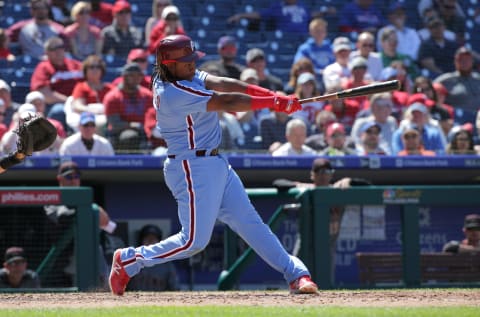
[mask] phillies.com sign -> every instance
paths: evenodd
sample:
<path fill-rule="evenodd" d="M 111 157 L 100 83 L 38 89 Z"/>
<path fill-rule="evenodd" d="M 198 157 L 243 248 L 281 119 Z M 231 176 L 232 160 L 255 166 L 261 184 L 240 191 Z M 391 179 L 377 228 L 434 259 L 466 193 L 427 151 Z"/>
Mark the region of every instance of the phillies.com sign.
<path fill-rule="evenodd" d="M 0 191 L 0 203 L 3 205 L 32 205 L 55 204 L 61 204 L 61 194 L 59 190 L 10 190 L 8 191 Z"/>

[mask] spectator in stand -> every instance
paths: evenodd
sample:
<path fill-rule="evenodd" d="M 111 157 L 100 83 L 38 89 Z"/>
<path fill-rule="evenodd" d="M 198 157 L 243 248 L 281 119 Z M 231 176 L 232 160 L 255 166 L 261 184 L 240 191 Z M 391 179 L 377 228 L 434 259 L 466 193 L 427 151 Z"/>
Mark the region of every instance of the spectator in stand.
<path fill-rule="evenodd" d="M 437 154 L 433 151 L 427 150 L 426 151 L 422 143 L 422 139 L 419 130 L 416 125 L 412 124 L 413 125 L 407 125 L 402 128 L 401 138 L 403 149 L 396 154 L 399 156 L 417 155 L 424 156 L 434 156 Z"/>
<path fill-rule="evenodd" d="M 456 42 L 460 45 L 466 44 L 465 43 L 466 19 L 464 15 L 460 14 L 457 10 L 457 8 L 461 8 L 459 5 L 457 0 L 442 0 L 438 2 L 438 11 L 441 18 L 445 23 L 446 28 L 454 33 L 456 37 Z"/>
<path fill-rule="evenodd" d="M 328 110 L 335 114 L 338 122 L 343 124 L 348 132 L 350 132 L 355 120 L 357 115 L 360 110 L 359 104 L 353 99 L 348 98 L 346 99 L 339 99 L 331 100 L 324 106 L 324 110 Z M 334 86 L 325 92 L 326 94 L 333 93 L 343 90 L 340 86 Z"/>
<path fill-rule="evenodd" d="M 162 19 L 162 13 L 165 7 L 173 5 L 171 4 L 173 4 L 171 0 L 155 0 L 153 1 L 152 2 L 152 16 L 147 19 L 145 26 L 145 46 L 148 47 L 150 46 L 150 35 L 152 30 Z"/>
<path fill-rule="evenodd" d="M 356 155 L 356 151 L 353 149 L 348 147 L 346 131 L 344 127 L 341 123 L 332 123 L 327 127 L 326 132 L 326 141 L 328 145 L 326 148 L 319 152 L 319 155 L 331 156 L 335 156 Z"/>
<path fill-rule="evenodd" d="M 421 0 L 419 1 L 418 2 L 418 8 L 417 6 L 419 16 L 422 16 L 425 10 L 432 9 L 430 10 L 440 11 L 439 7 L 442 3 L 442 0 Z M 465 13 L 462 8 L 458 1 L 455 5 L 455 14 L 461 16 L 461 17 L 465 17 Z"/>
<path fill-rule="evenodd" d="M 431 35 L 429 39 L 425 41 L 423 41 L 420 47 L 419 55 L 418 59 L 421 66 L 430 72 L 430 77 L 434 78 L 446 72 L 450 72 L 454 70 L 453 60 L 455 52 L 458 48 L 458 44 L 454 41 L 450 41 L 444 37 L 444 22 L 439 18 L 433 18 L 428 23 L 428 27 Z"/>
<path fill-rule="evenodd" d="M 428 108 L 423 104 L 419 102 L 415 102 L 409 106 L 404 115 L 405 119 L 400 124 L 398 129 L 394 133 L 392 137 L 392 147 L 393 155 L 396 155 L 404 148 L 401 139 L 401 135 L 405 126 L 411 125 L 415 125 L 419 131 L 422 139 L 422 142 L 426 150 L 434 151 L 437 155 L 441 155 L 445 153 L 446 141 L 439 127 L 428 123 L 430 119 Z"/>
<path fill-rule="evenodd" d="M 151 85 L 151 76 L 147 74 L 148 70 L 148 58 L 149 54 L 146 50 L 139 48 L 135 48 L 130 51 L 126 63 L 137 63 L 141 68 L 144 74 L 142 79 L 141 86 L 146 87 L 144 88 L 150 89 Z M 115 78 L 112 84 L 117 86 L 123 82 L 123 76 L 118 76 L 120 77 Z"/>
<path fill-rule="evenodd" d="M 81 63 L 65 56 L 65 45 L 63 40 L 58 37 L 52 37 L 45 44 L 45 51 L 47 56 L 47 60 L 41 62 L 36 66 L 31 79 L 30 89 L 33 91 L 38 90 L 44 95 L 47 106 L 47 117 L 56 119 L 62 123 L 65 130 L 69 130 L 66 121 L 64 107 L 68 97 L 71 96 L 74 86 L 84 77 L 81 70 L 82 66 Z"/>
<path fill-rule="evenodd" d="M 358 87 L 373 83 L 366 77 L 368 73 L 367 64 L 367 60 L 360 56 L 357 56 L 349 62 L 348 66 L 350 71 L 350 76 L 343 82 L 342 87 L 344 89 L 349 89 Z M 366 96 L 360 96 L 358 97 L 351 98 L 358 103 L 361 110 L 369 108 L 368 97 Z"/>
<path fill-rule="evenodd" d="M 452 155 L 479 155 L 480 152 L 475 149 L 475 146 L 472 132 L 463 125 L 453 127 L 449 134 L 449 142 L 447 145 L 446 153 Z"/>
<path fill-rule="evenodd" d="M 309 31 L 310 37 L 302 44 L 298 47 L 294 58 L 294 62 L 298 61 L 301 58 L 307 58 L 311 60 L 314 65 L 316 75 L 318 80 L 322 80 L 322 76 L 324 68 L 335 61 L 335 57 L 333 53 L 331 42 L 327 39 L 328 24 L 323 18 L 314 18 L 309 25 Z"/>
<path fill-rule="evenodd" d="M 335 123 L 337 119 L 335 115 L 330 111 L 322 110 L 317 113 L 315 121 L 315 129 L 312 134 L 307 137 L 305 141 L 305 144 L 316 151 L 320 151 L 324 149 L 328 146 L 326 142 L 326 129 L 330 124 Z"/>
<path fill-rule="evenodd" d="M 4 102 L 1 98 L 0 101 L 0 141 L 3 136 L 8 130 L 8 127 L 4 122 L 5 115 L 6 111 L 6 107 Z"/>
<path fill-rule="evenodd" d="M 409 92 L 404 91 L 400 89 L 392 91 L 392 99 L 393 105 L 392 114 L 399 122 L 402 118 L 405 110 L 407 106 L 407 102 L 409 97 Z M 381 73 L 381 81 L 398 80 L 403 88 L 402 84 L 405 79 L 407 73 L 402 74 L 395 68 L 389 66 L 383 69 Z"/>
<path fill-rule="evenodd" d="M 81 156 L 85 155 L 108 156 L 112 156 L 115 154 L 111 143 L 105 138 L 95 133 L 96 127 L 96 123 L 95 114 L 90 112 L 83 112 L 80 116 L 78 132 L 66 138 L 59 149 L 59 154 L 62 156 L 72 156 L 76 155 Z"/>
<path fill-rule="evenodd" d="M 72 23 L 73 22 L 73 18 L 71 18 L 70 13 L 69 3 L 67 3 L 71 1 L 63 0 L 50 0 L 50 4 L 49 15 L 50 19 L 64 26 L 66 26 Z"/>
<path fill-rule="evenodd" d="M 439 18 L 438 12 L 432 7 L 428 8 L 426 8 L 423 12 L 422 16 L 421 14 L 422 27 L 417 30 L 417 32 L 422 42 L 427 40 L 431 37 L 430 31 L 427 26 L 430 20 Z M 444 38 L 445 38 L 451 41 L 456 41 L 456 34 L 451 31 L 445 28 L 444 29 Z"/>
<path fill-rule="evenodd" d="M 0 80 L 0 100 L 2 100 L 5 106 L 3 122 L 7 127 L 11 124 L 13 115 L 18 109 L 20 106 L 20 104 L 12 100 L 11 89 L 10 85 L 5 81 L 1 79 Z"/>
<path fill-rule="evenodd" d="M 5 252 L 3 267 L 0 271 L 0 288 L 41 288 L 41 283 L 39 278 L 35 271 L 27 269 L 28 263 L 25 254 L 24 249 L 20 247 L 9 247 Z"/>
<path fill-rule="evenodd" d="M 383 68 L 383 64 L 379 53 L 374 51 L 375 45 L 374 37 L 371 33 L 367 32 L 363 32 L 357 37 L 356 47 L 357 49 L 351 52 L 349 57 L 352 61 L 356 56 L 361 56 L 367 60 L 367 77 L 372 79 L 376 81 L 380 80 L 381 76 L 381 72 Z"/>
<path fill-rule="evenodd" d="M 267 149 L 270 154 L 281 145 L 287 141 L 285 136 L 286 134 L 286 126 L 288 122 L 292 119 L 288 114 L 281 112 L 271 112 L 269 116 L 262 117 L 260 120 L 260 133 L 262 141 L 262 148 Z"/>
<path fill-rule="evenodd" d="M 250 12 L 238 13 L 226 19 L 228 23 L 238 23 L 241 19 L 245 19 L 259 21 L 265 23 L 267 29 L 278 30 L 287 33 L 291 33 L 306 34 L 308 31 L 308 24 L 310 20 L 310 15 L 307 8 L 296 0 L 278 0 L 269 7 L 256 12 Z"/>
<path fill-rule="evenodd" d="M 284 86 L 281 79 L 275 76 L 270 74 L 267 69 L 267 62 L 265 58 L 265 54 L 263 50 L 259 48 L 253 48 L 248 50 L 246 54 L 246 66 L 255 70 L 258 77 L 258 85 L 264 88 L 268 89 L 272 91 L 282 91 Z"/>
<path fill-rule="evenodd" d="M 144 45 L 143 34 L 141 29 L 131 24 L 131 7 L 130 3 L 124 0 L 117 0 L 114 5 L 112 11 L 114 18 L 112 24 L 102 29 L 102 35 L 104 42 L 102 50 L 102 54 L 107 55 L 115 55 L 118 57 L 122 57 L 126 58 L 131 49 L 136 48 L 140 48 Z"/>
<path fill-rule="evenodd" d="M 106 65 L 103 59 L 97 55 L 91 55 L 85 59 L 82 64 L 83 75 L 85 80 L 76 84 L 73 90 L 72 95 L 68 102 L 65 110 L 67 123 L 72 131 L 77 131 L 79 126 L 80 114 L 84 112 L 94 112 L 96 120 L 97 133 L 104 134 L 106 127 L 106 122 L 105 107 L 103 101 L 106 94 L 115 86 L 102 80 L 106 71 Z"/>
<path fill-rule="evenodd" d="M 103 100 L 107 117 L 107 134 L 116 151 L 120 152 L 137 153 L 145 149 L 147 142 L 147 138 L 144 129 L 145 114 L 149 108 L 153 107 L 153 96 L 151 91 L 140 85 L 143 75 L 141 67 L 136 63 L 129 63 L 123 67 L 122 72 L 123 79 L 123 84 L 112 89 L 106 94 Z"/>
<path fill-rule="evenodd" d="M 342 85 L 347 79 L 350 75 L 350 71 L 348 67 L 349 57 L 352 47 L 350 40 L 346 37 L 336 37 L 333 43 L 333 49 L 335 56 L 335 62 L 325 67 L 323 74 L 323 81 L 325 89 L 328 90 L 335 86 Z"/>
<path fill-rule="evenodd" d="M 465 216 L 463 229 L 462 230 L 464 234 L 465 239 L 461 241 L 456 241 L 454 240 L 450 241 L 443 246 L 443 252 L 456 253 L 469 253 L 473 252 L 477 253 L 480 252 L 480 214 L 470 214 Z"/>
<path fill-rule="evenodd" d="M 0 59 L 4 59 L 10 62 L 14 61 L 16 59 L 15 55 L 12 54 L 9 47 L 10 43 L 10 40 L 5 30 L 6 29 L 0 28 Z"/>
<path fill-rule="evenodd" d="M 339 31 L 345 33 L 356 32 L 360 33 L 366 31 L 376 34 L 379 28 L 385 25 L 385 19 L 381 12 L 373 2 L 373 0 L 353 0 L 349 3 L 344 5 L 339 15 Z"/>
<path fill-rule="evenodd" d="M 386 154 L 392 154 L 391 142 L 393 134 L 398 127 L 397 120 L 391 115 L 393 107 L 392 97 L 390 93 L 380 93 L 371 95 L 370 100 L 370 104 L 369 115 L 365 117 L 360 117 L 356 119 L 351 131 L 351 138 L 355 144 L 360 145 L 361 143 L 360 139 L 361 135 L 360 128 L 367 122 L 375 122 L 380 128 L 381 132 L 379 137 L 381 147 L 386 150 Z"/>
<path fill-rule="evenodd" d="M 161 40 L 167 36 L 175 34 L 181 34 L 185 35 L 186 33 L 183 27 L 180 17 L 180 12 L 178 8 L 174 5 L 170 5 L 163 9 L 160 21 L 155 25 L 151 31 L 149 41 L 149 45 L 148 49 L 151 54 L 154 54 Z"/>
<path fill-rule="evenodd" d="M 443 74 L 436 78 L 434 81 L 442 84 L 447 90 L 449 92 L 445 100 L 446 103 L 453 106 L 456 110 L 455 117 L 455 122 L 460 123 L 470 122 L 473 123 L 480 104 L 480 90 L 477 88 L 480 87 L 480 74 L 474 71 L 473 64 L 473 57 L 471 49 L 465 46 L 461 46 L 456 52 L 454 57 L 455 71 Z"/>
<path fill-rule="evenodd" d="M 28 22 L 21 28 L 18 39 L 23 53 L 39 60 L 43 59 L 45 52 L 44 45 L 47 40 L 57 37 L 62 34 L 64 30 L 63 26 L 49 19 L 49 4 L 48 0 L 30 0 L 29 4 L 33 19 Z"/>
<path fill-rule="evenodd" d="M 388 8 L 388 26 L 393 27 L 396 31 L 398 42 L 397 49 L 398 53 L 403 54 L 409 56 L 412 61 L 416 61 L 421 42 L 420 38 L 416 30 L 405 25 L 407 15 L 405 11 L 406 10 L 404 2 L 392 2 Z M 381 51 L 381 45 L 380 41 L 384 28 L 381 28 L 377 34 L 377 50 Z"/>
<path fill-rule="evenodd" d="M 311 73 L 306 72 L 301 74 L 298 78 L 295 92 L 295 96 L 299 99 L 303 99 L 315 97 L 321 95 L 317 84 L 315 75 Z M 315 101 L 302 104 L 302 110 L 296 112 L 291 115 L 294 118 L 298 118 L 303 120 L 307 127 L 307 131 L 311 130 L 312 125 L 314 125 L 316 113 L 322 109 L 324 105 L 324 102 Z"/>
<path fill-rule="evenodd" d="M 179 290 L 179 283 L 175 266 L 174 266 L 173 262 L 168 262 L 163 264 L 145 268 L 132 278 L 128 283 L 127 290 L 132 291 L 175 291 Z M 147 224 L 141 228 L 137 245 L 152 245 L 161 241 L 163 237 L 163 233 L 158 226 L 151 224 Z"/>
<path fill-rule="evenodd" d="M 402 91 L 407 93 L 408 94 L 412 93 L 412 84 L 413 86 L 412 77 L 409 75 L 407 67 L 404 63 L 405 62 L 398 60 L 394 60 L 396 61 L 392 61 L 389 67 L 393 68 L 397 73 L 396 78 L 399 82 L 400 83 L 400 87 L 397 91 Z"/>
<path fill-rule="evenodd" d="M 405 66 L 407 70 L 408 75 L 412 78 L 416 78 L 418 75 L 418 70 L 416 65 L 414 61 L 407 55 L 399 53 L 397 49 L 398 43 L 397 33 L 394 27 L 390 26 L 384 28 L 380 38 L 381 44 L 381 50 L 380 55 L 382 62 L 383 68 L 390 66 L 392 62 L 397 61 L 401 61 Z"/>
<path fill-rule="evenodd" d="M 235 115 L 224 111 L 218 111 L 218 116 L 221 124 L 223 128 L 227 129 L 228 131 L 227 135 L 223 136 L 222 134 L 222 139 L 227 137 L 231 139 L 224 142 L 222 141 L 223 144 L 228 144 L 230 147 L 223 147 L 224 150 L 232 150 L 245 147 L 245 136 L 240 124 Z"/>
<path fill-rule="evenodd" d="M 7 153 L 15 152 L 17 148 L 17 144 L 18 136 L 15 132 L 20 124 L 24 122 L 24 118 L 34 114 L 38 112 L 36 108 L 33 104 L 27 103 L 20 106 L 15 117 L 15 121 L 12 121 L 10 128 L 3 136 L 0 142 L 0 152 Z M 50 155 L 56 155 L 62 143 L 64 138 L 59 136 L 57 130 L 57 137 L 54 143 L 47 148 L 41 151 L 33 152 L 33 155 L 37 156 Z"/>
<path fill-rule="evenodd" d="M 293 94 L 296 88 L 296 83 L 297 85 L 298 78 L 302 73 L 307 72 L 314 74 L 315 73 L 314 66 L 311 60 L 307 58 L 302 58 L 295 62 L 293 63 L 290 70 L 289 79 L 287 83 L 284 88 L 284 92 L 287 94 Z"/>
<path fill-rule="evenodd" d="M 316 155 L 317 152 L 304 144 L 307 134 L 307 128 L 304 122 L 300 119 L 292 119 L 287 123 L 286 128 L 285 135 L 287 142 L 282 145 L 272 152 L 272 156 L 287 156 L 310 155 Z"/>
<path fill-rule="evenodd" d="M 444 96 L 448 93 L 443 85 L 436 83 L 437 89 L 435 89 L 431 79 L 423 76 L 420 76 L 415 79 L 413 90 L 414 94 L 409 97 L 408 103 L 413 103 L 412 100 L 419 101 L 427 105 L 431 117 L 436 120 L 439 124 L 445 137 L 447 137 L 450 130 L 453 126 L 454 108 L 451 106 L 444 103 Z"/>
<path fill-rule="evenodd" d="M 103 42 L 101 35 L 101 30 L 96 26 L 90 24 L 90 18 L 91 6 L 88 2 L 80 1 L 73 5 L 71 12 L 73 23 L 65 28 L 64 34 L 69 43 L 69 47 L 72 54 L 75 58 L 82 61 L 90 55 L 97 54 L 95 55 L 100 55 L 102 50 Z"/>
<path fill-rule="evenodd" d="M 355 146 L 357 150 L 357 154 L 361 156 L 370 155 L 387 155 L 387 150 L 383 148 L 380 144 L 380 140 L 379 136 L 381 132 L 381 128 L 376 122 L 372 121 L 368 121 L 364 123 L 359 129 L 360 135 L 360 143 Z"/>
<path fill-rule="evenodd" d="M 98 0 L 89 0 L 92 9 L 91 14 L 91 18 L 90 23 L 102 29 L 107 26 L 112 24 L 113 20 L 113 15 L 112 13 L 113 9 L 113 5 L 109 2 Z"/>
<path fill-rule="evenodd" d="M 215 66 L 221 76 L 230 78 L 239 79 L 241 73 L 245 67 L 241 65 L 236 63 L 238 48 L 237 40 L 234 37 L 226 35 L 219 38 L 217 44 L 217 48 L 220 59 L 218 60 L 207 61 L 200 66 L 200 69 L 204 69 Z"/>

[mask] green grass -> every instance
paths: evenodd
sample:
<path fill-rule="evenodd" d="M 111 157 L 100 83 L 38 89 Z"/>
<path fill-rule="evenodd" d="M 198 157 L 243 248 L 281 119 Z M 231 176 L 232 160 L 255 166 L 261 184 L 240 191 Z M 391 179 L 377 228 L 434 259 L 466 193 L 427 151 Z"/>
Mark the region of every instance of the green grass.
<path fill-rule="evenodd" d="M 314 317 L 322 316 L 335 317 L 345 316 L 352 317 L 382 317 L 386 316 L 405 317 L 442 317 L 446 316 L 459 317 L 478 317 L 480 313 L 479 307 L 454 307 L 396 308 L 340 307 L 270 307 L 222 306 L 200 306 L 177 307 L 169 306 L 167 307 L 132 307 L 110 308 L 75 309 L 60 308 L 58 309 L 16 309 L 0 310 L 0 316 L 10 317 L 46 317 L 61 316 L 76 317 L 85 316 L 94 317 L 92 316 L 119 317 L 125 316 L 132 317 L 137 316 L 141 317 L 154 316 L 174 316 L 187 317 L 191 316 L 200 317 L 214 317 L 218 316 L 225 317 L 233 316 L 240 317 L 293 317 L 291 316 Z"/>

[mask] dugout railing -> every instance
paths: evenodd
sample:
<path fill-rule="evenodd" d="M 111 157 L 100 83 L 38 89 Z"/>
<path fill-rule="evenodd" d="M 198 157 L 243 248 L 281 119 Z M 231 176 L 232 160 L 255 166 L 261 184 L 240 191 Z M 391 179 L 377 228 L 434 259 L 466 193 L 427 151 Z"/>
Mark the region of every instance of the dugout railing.
<path fill-rule="evenodd" d="M 98 252 L 99 244 L 98 211 L 92 208 L 92 202 L 93 196 L 92 189 L 88 187 L 77 187 L 73 188 L 61 187 L 0 187 L 0 212 L 5 211 L 5 208 L 18 207 L 35 207 L 47 205 L 63 205 L 76 209 L 74 220 L 71 227 L 67 228 L 62 234 L 60 238 L 49 246 L 49 251 L 43 257 L 40 263 L 37 267 L 29 267 L 29 269 L 36 271 L 39 276 L 45 275 L 48 279 L 48 273 L 52 268 L 52 263 L 68 242 L 74 241 L 75 275 L 74 287 L 67 287 L 60 289 L 48 289 L 44 288 L 36 289 L 16 289 L 8 288 L 0 289 L 3 292 L 16 291 L 69 291 L 83 291 L 95 289 L 99 286 L 99 269 Z"/>
<path fill-rule="evenodd" d="M 274 188 L 247 189 L 250 198 L 255 199 L 271 197 L 295 197 L 301 205 L 299 215 L 299 224 L 301 240 L 300 256 L 310 270 L 313 278 L 321 289 L 333 289 L 329 268 L 331 259 L 330 253 L 329 236 L 330 207 L 344 205 L 398 205 L 401 210 L 402 256 L 403 287 L 422 287 L 419 213 L 419 208 L 426 205 L 435 206 L 467 206 L 476 207 L 480 206 L 480 186 L 474 185 L 456 185 L 454 186 L 374 186 L 351 188 L 343 190 L 325 187 L 319 187 L 301 192 L 295 189 L 280 193 Z M 249 257 L 244 254 L 237 260 L 234 245 L 235 235 L 227 228 L 225 239 L 225 263 L 227 269 L 222 272 L 218 280 L 218 288 L 223 290 L 233 288 L 240 277 L 245 266 L 241 261 L 248 261 Z M 275 213 L 272 218 L 279 216 Z"/>

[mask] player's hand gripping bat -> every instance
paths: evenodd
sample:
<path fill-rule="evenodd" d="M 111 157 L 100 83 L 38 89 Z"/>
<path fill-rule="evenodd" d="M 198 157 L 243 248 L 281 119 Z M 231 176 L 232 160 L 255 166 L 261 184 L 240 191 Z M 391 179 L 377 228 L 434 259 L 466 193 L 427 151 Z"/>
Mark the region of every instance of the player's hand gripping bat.
<path fill-rule="evenodd" d="M 362 96 L 369 95 L 377 93 L 386 92 L 399 89 L 400 85 L 399 80 L 393 80 L 379 83 L 375 83 L 350 89 L 344 90 L 334 93 L 299 100 L 300 104 L 311 102 L 329 100 L 349 98 Z"/>

